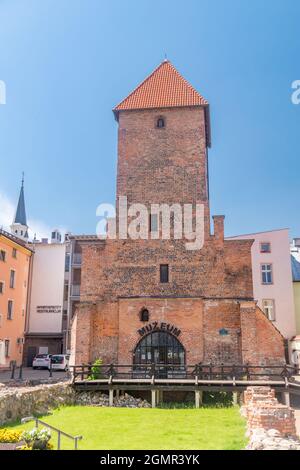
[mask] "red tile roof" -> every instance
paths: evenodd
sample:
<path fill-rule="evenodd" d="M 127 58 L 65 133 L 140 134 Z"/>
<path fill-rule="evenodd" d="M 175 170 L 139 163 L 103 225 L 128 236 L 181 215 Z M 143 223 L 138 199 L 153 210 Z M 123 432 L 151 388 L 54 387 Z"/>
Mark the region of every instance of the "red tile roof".
<path fill-rule="evenodd" d="M 170 62 L 165 60 L 130 94 L 120 103 L 114 109 L 116 116 L 120 110 L 125 110 L 174 107 L 193 106 L 208 106 L 208 101 L 202 96 L 184 79 Z"/>

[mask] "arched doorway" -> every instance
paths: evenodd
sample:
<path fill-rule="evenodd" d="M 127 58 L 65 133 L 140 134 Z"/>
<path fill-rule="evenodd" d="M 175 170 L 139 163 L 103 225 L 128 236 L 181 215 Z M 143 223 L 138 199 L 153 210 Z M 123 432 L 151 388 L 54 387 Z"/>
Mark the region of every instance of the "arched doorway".
<path fill-rule="evenodd" d="M 174 375 L 180 371 L 181 367 L 184 368 L 185 364 L 185 352 L 184 348 L 178 339 L 173 335 L 165 331 L 154 331 L 143 337 L 136 346 L 133 357 L 133 364 L 144 366 L 149 366 L 152 364 L 156 364 L 156 371 L 160 371 L 158 375 L 162 377 L 172 374 Z M 163 367 L 167 365 L 169 367 Z"/>

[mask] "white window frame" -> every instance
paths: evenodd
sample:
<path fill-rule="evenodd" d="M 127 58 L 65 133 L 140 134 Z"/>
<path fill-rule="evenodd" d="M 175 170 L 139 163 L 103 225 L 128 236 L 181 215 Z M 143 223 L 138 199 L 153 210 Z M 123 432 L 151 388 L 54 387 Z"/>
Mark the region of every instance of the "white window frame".
<path fill-rule="evenodd" d="M 275 300 L 273 299 L 262 299 L 262 307 L 263 311 L 267 317 L 270 321 L 276 321 L 276 317 Z M 271 309 L 271 313 L 270 311 Z"/>
<path fill-rule="evenodd" d="M 14 316 L 14 300 L 12 299 L 8 299 L 7 302 L 7 320 L 13 320 Z M 12 304 L 11 312 L 11 316 L 9 318 L 9 309 L 8 305 L 9 307 L 9 302 L 13 303 Z"/>
<path fill-rule="evenodd" d="M 261 275 L 261 281 L 262 285 L 271 285 L 274 283 L 273 264 L 269 262 L 261 263 L 260 267 Z M 271 281 L 269 282 L 263 280 L 264 274 L 266 274 L 266 278 L 268 273 L 272 274 L 271 275 Z M 267 266 L 270 266 L 270 269 L 265 269 L 263 268 Z"/>
<path fill-rule="evenodd" d="M 3 252 L 4 254 L 4 261 L 1 256 L 0 258 L 1 263 L 2 262 L 6 262 L 7 258 L 7 251 L 3 249 L 1 249 L 0 252 Z"/>
<path fill-rule="evenodd" d="M 10 288 L 14 289 L 16 284 L 16 270 L 12 269 L 10 269 L 9 285 Z M 11 273 L 14 272 L 13 278 L 13 282 L 12 284 L 14 285 L 11 285 Z"/>

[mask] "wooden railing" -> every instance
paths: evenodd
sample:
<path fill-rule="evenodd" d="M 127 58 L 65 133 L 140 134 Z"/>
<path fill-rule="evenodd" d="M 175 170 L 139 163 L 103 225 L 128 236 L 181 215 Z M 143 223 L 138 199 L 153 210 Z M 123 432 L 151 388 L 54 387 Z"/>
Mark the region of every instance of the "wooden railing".
<path fill-rule="evenodd" d="M 190 379 L 207 380 L 243 380 L 248 381 L 261 379 L 266 380 L 289 380 L 300 371 L 296 368 L 289 365 L 256 365 L 246 364 L 240 365 L 212 364 L 181 365 L 163 364 L 156 364 L 135 364 L 131 365 L 113 364 L 104 364 L 100 365 L 90 364 L 85 364 L 70 366 L 73 382 L 97 380 L 98 381 L 106 381 L 109 379 L 118 379 L 126 381 L 126 379 L 136 379 L 137 382 L 144 379 L 179 379 L 183 382 Z"/>

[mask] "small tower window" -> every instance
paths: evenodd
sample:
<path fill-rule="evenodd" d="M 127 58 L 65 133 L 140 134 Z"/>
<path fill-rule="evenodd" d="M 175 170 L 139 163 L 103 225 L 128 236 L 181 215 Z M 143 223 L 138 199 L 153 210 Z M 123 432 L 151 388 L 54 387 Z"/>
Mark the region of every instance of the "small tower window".
<path fill-rule="evenodd" d="M 157 123 L 156 127 L 159 128 L 164 128 L 165 126 L 165 122 L 164 118 L 161 117 L 157 119 Z"/>
<path fill-rule="evenodd" d="M 148 322 L 149 320 L 149 313 L 148 309 L 144 308 L 140 311 L 140 321 L 144 322 Z"/>
<path fill-rule="evenodd" d="M 163 265 L 160 265 L 160 282 L 163 283 L 168 283 L 169 281 L 169 265 L 165 264 L 161 264 Z"/>

